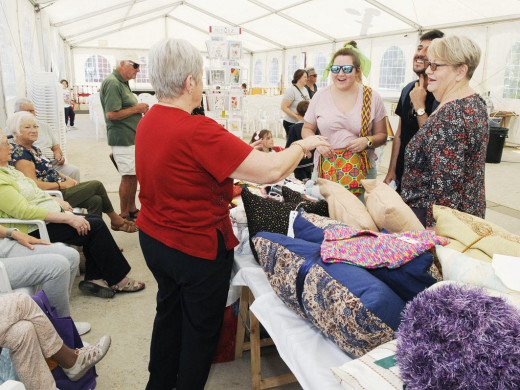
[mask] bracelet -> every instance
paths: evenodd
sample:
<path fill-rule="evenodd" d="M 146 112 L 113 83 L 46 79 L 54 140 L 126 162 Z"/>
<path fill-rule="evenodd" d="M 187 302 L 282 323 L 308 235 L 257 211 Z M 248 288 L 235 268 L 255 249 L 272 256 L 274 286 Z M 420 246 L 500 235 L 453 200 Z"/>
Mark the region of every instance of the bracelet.
<path fill-rule="evenodd" d="M 58 186 L 58 190 L 62 191 L 61 190 L 60 182 L 57 182 Z"/>
<path fill-rule="evenodd" d="M 296 145 L 300 147 L 301 148 L 304 155 L 305 156 L 307 155 L 307 151 L 305 147 L 300 143 L 295 142 L 291 145 Z"/>

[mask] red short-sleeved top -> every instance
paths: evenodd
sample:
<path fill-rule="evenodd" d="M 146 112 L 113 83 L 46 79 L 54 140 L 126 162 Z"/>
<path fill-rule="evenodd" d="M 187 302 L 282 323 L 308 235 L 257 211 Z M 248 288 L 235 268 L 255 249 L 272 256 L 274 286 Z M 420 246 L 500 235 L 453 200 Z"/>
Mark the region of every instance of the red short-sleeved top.
<path fill-rule="evenodd" d="M 211 260 L 216 258 L 218 244 L 217 229 L 222 233 L 228 250 L 237 245 L 238 241 L 234 235 L 229 217 L 228 205 L 233 195 L 233 181 L 228 177 L 244 160 L 252 150 L 250 146 L 211 119 L 200 115 L 193 116 L 182 110 L 157 104 L 152 107 L 139 123 L 136 135 L 136 172 L 140 185 L 139 197 L 142 208 L 137 220 L 138 227 L 147 234 L 168 246 L 193 256 Z"/>

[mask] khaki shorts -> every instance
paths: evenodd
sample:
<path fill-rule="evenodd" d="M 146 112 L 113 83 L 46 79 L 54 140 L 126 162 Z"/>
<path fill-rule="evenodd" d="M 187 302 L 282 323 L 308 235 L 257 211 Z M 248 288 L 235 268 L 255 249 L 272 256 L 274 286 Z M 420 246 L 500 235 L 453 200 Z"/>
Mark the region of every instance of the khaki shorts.
<path fill-rule="evenodd" d="M 129 175 L 136 175 L 135 164 L 135 144 L 130 146 L 112 146 L 112 153 L 117 165 L 119 172 L 122 176 Z"/>

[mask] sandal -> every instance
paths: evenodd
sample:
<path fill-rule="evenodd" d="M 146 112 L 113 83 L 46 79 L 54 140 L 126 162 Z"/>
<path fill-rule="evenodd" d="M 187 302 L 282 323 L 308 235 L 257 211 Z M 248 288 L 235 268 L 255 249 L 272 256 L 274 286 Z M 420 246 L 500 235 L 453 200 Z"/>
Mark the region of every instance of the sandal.
<path fill-rule="evenodd" d="M 135 223 L 131 221 L 125 219 L 121 225 L 117 226 L 111 224 L 111 229 L 115 231 L 121 231 L 129 233 L 134 233 L 138 231 L 139 230 Z"/>
<path fill-rule="evenodd" d="M 131 212 L 129 212 L 129 217 L 133 219 L 133 220 L 137 219 L 138 215 L 140 211 L 140 209 L 136 209 L 135 211 Z"/>
<path fill-rule="evenodd" d="M 117 284 L 113 286 L 112 287 L 113 290 L 117 292 L 136 292 L 144 289 L 145 287 L 145 283 L 143 282 L 137 281 L 131 278 L 127 277 L 127 282 L 123 285 Z"/>
<path fill-rule="evenodd" d="M 112 298 L 116 293 L 108 285 L 104 280 L 99 279 L 97 280 L 93 280 L 87 281 L 85 280 L 80 282 L 78 287 L 83 293 L 97 296 L 103 298 Z"/>

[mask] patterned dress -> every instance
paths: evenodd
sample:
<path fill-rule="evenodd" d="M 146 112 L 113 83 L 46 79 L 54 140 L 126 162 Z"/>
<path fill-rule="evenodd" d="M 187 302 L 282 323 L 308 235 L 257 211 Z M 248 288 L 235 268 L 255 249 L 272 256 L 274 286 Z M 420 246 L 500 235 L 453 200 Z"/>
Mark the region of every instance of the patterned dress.
<path fill-rule="evenodd" d="M 477 93 L 464 98 L 451 101 L 442 106 L 437 113 L 432 114 L 410 142 L 405 152 L 405 166 L 402 185 L 402 198 L 411 207 L 426 209 L 426 226 L 434 226 L 432 208 L 434 204 L 442 205 L 483 218 L 485 214 L 485 162 L 487 145 L 489 138 L 488 122 L 485 102 Z"/>
<path fill-rule="evenodd" d="M 63 182 L 64 180 L 56 169 L 55 170 L 50 162 L 43 154 L 40 149 L 35 146 L 31 146 L 31 150 L 25 147 L 14 143 L 12 143 L 13 149 L 11 153 L 12 160 L 10 165 L 14 165 L 18 160 L 27 160 L 34 163 L 37 179 L 44 182 Z"/>

